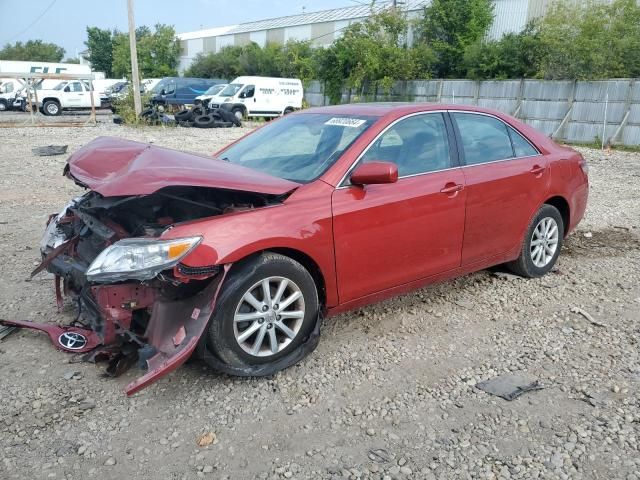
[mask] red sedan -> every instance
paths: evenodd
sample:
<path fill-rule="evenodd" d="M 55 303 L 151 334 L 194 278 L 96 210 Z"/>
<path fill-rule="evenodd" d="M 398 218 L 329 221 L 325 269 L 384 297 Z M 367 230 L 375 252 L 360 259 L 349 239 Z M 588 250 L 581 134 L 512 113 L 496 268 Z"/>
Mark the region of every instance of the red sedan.
<path fill-rule="evenodd" d="M 67 292 L 75 296 L 85 328 L 63 333 L 83 335 L 90 344 L 78 348 L 106 354 L 115 370 L 132 357 L 146 360 L 149 372 L 126 388 L 129 395 L 182 364 L 195 350 L 214 369 L 237 375 L 268 375 L 299 361 L 317 345 L 320 316 L 335 314 L 433 283 L 499 264 L 525 277 L 541 277 L 555 266 L 564 239 L 580 222 L 586 207 L 588 187 L 587 167 L 579 152 L 556 144 L 530 127 L 500 112 L 473 107 L 421 104 L 359 104 L 309 109 L 272 122 L 219 151 L 213 159 L 114 138 L 99 138 L 70 157 L 65 173 L 90 192 L 72 201 L 60 214 L 52 216 L 42 243 L 43 263 Z"/>

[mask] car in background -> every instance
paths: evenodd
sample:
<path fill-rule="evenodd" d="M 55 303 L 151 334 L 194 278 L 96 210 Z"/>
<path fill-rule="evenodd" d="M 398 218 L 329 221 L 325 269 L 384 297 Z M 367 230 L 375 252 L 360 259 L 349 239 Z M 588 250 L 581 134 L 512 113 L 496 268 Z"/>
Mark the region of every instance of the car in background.
<path fill-rule="evenodd" d="M 151 93 L 152 94 L 151 101 L 152 104 L 173 105 L 190 105 L 194 104 L 195 98 L 200 95 L 202 95 L 211 87 L 218 84 L 227 83 L 225 80 L 219 79 L 191 78 L 189 77 L 165 77 L 152 88 Z"/>
<path fill-rule="evenodd" d="M 44 115 L 56 116 L 61 114 L 63 110 L 75 110 L 97 108 L 101 108 L 102 104 L 102 98 L 93 90 L 88 82 L 81 80 L 61 81 L 51 89 L 44 89 L 37 91 L 37 94 L 32 92 L 31 102 L 37 105 Z"/>
<path fill-rule="evenodd" d="M 218 84 L 211 87 L 202 95 L 195 98 L 194 103 L 196 105 L 201 105 L 208 106 L 209 102 L 213 98 L 223 90 L 228 84 Z"/>
<path fill-rule="evenodd" d="M 431 104 L 359 104 L 306 109 L 269 123 L 219 151 L 214 159 L 116 138 L 99 138 L 70 156 L 64 174 L 89 191 L 51 217 L 41 244 L 43 262 L 35 271 L 46 269 L 56 277 L 57 292 L 69 292 L 81 308 L 83 322 L 91 327 L 90 340 L 114 351 L 121 348 L 147 361 L 149 372 L 126 388 L 130 395 L 181 365 L 194 351 L 215 370 L 242 376 L 270 375 L 300 361 L 318 345 L 320 319 L 435 283 L 502 263 L 522 277 L 537 278 L 553 269 L 565 239 L 584 217 L 588 194 L 588 168 L 582 156 L 502 112 L 471 106 Z"/>
<path fill-rule="evenodd" d="M 244 76 L 236 78 L 210 101 L 210 108 L 224 108 L 230 110 L 240 119 L 248 117 L 257 117 L 272 118 L 284 115 L 302 108 L 303 97 L 304 93 L 302 83 L 299 79 L 251 76 Z"/>

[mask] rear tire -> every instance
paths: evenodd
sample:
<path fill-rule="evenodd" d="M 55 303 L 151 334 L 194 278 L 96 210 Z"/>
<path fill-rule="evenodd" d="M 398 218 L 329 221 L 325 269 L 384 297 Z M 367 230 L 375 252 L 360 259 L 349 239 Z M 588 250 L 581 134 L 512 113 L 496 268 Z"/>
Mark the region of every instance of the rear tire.
<path fill-rule="evenodd" d="M 9 110 L 7 101 L 4 99 L 0 99 L 0 111 L 5 111 Z"/>
<path fill-rule="evenodd" d="M 286 256 L 271 252 L 264 252 L 239 264 L 231 271 L 224 284 L 213 316 L 208 327 L 206 349 L 220 361 L 236 369 L 248 368 L 272 364 L 300 349 L 316 324 L 319 312 L 319 303 L 316 285 L 310 274 L 301 264 Z M 266 280 L 270 297 L 265 297 L 263 284 Z M 245 321 L 237 320 L 243 316 L 247 317 Z M 289 304 L 285 302 L 295 297 Z"/>
<path fill-rule="evenodd" d="M 529 278 L 535 278 L 540 277 L 549 272 L 554 266 L 562 248 L 564 232 L 564 223 L 560 212 L 553 206 L 544 204 L 535 215 L 526 231 L 522 244 L 520 256 L 514 261 L 507 264 L 508 268 L 518 275 Z"/>

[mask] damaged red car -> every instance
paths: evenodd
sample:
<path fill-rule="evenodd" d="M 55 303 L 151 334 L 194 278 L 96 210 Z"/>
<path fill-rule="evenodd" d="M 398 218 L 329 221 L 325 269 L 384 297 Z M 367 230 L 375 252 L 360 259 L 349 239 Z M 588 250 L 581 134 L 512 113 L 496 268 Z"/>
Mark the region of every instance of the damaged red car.
<path fill-rule="evenodd" d="M 565 237 L 575 228 L 585 212 L 588 188 L 587 165 L 580 154 L 555 142 L 503 113 L 474 107 L 421 104 L 363 104 L 308 109 L 274 121 L 228 146 L 210 158 L 115 138 L 98 138 L 70 156 L 64 174 L 88 191 L 50 218 L 41 245 L 43 260 L 35 273 L 45 269 L 55 275 L 58 299 L 68 293 L 77 304 L 79 325 L 59 327 L 12 323 L 46 330 L 62 349 L 109 360 L 114 375 L 135 362 L 146 363 L 147 373 L 126 388 L 130 395 L 181 365 L 194 352 L 213 368 L 232 375 L 266 376 L 298 362 L 317 345 L 321 318 L 430 284 L 502 263 L 524 277 L 539 277 L 553 268 Z"/>

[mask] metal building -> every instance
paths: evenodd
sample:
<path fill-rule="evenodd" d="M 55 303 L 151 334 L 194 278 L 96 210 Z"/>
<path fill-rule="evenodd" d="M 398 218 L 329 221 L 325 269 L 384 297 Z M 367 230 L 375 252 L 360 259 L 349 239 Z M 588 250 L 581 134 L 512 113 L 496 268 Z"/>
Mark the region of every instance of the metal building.
<path fill-rule="evenodd" d="M 372 6 L 361 4 L 347 7 L 275 18 L 178 34 L 182 47 L 179 70 L 184 71 L 199 53 L 219 52 L 225 46 L 243 46 L 253 41 L 262 47 L 269 43 L 285 44 L 288 40 L 300 40 L 311 41 L 314 46 L 327 46 L 342 35 L 343 31 L 352 23 L 362 21 L 372 13 Z M 494 0 L 494 20 L 488 38 L 497 39 L 506 33 L 521 31 L 529 21 L 544 14 L 555 0 Z M 405 0 L 397 2 L 399 8 L 406 12 L 409 18 L 416 18 L 431 0 Z M 373 8 L 375 12 L 391 7 L 393 2 L 389 1 L 378 1 Z M 580 2 L 585 0 L 563 0 L 565 1 Z"/>

